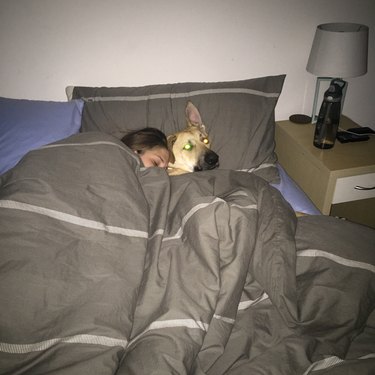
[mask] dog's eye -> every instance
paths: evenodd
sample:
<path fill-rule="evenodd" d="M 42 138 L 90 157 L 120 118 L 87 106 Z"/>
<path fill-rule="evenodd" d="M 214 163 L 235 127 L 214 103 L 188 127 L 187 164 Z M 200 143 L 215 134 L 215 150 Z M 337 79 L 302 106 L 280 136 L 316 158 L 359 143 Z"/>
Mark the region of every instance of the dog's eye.
<path fill-rule="evenodd" d="M 189 143 L 188 143 L 186 144 L 185 144 L 183 148 L 185 149 L 183 150 L 191 151 L 193 149 L 193 145 Z"/>
<path fill-rule="evenodd" d="M 209 140 L 205 135 L 201 133 L 200 136 L 200 141 L 204 143 L 205 144 L 209 144 Z"/>

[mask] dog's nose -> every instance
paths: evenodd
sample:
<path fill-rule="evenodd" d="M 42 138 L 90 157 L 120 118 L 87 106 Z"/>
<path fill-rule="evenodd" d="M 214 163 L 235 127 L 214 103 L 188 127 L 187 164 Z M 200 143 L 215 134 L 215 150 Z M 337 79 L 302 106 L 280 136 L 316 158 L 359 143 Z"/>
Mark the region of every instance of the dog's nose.
<path fill-rule="evenodd" d="M 206 163 L 210 166 L 216 166 L 218 164 L 219 156 L 214 152 L 213 151 L 206 153 L 206 154 L 204 159 Z"/>

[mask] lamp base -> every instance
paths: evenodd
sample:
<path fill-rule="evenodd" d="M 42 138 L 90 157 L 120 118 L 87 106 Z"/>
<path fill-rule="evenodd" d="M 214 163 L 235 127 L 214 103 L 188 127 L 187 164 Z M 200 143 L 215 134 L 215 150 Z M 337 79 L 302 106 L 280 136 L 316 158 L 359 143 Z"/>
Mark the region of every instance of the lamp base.
<path fill-rule="evenodd" d="M 312 123 L 316 123 L 318 116 L 320 107 L 318 107 L 318 103 L 322 103 L 324 97 L 324 93 L 329 86 L 329 84 L 333 78 L 331 77 L 317 77 L 313 104 L 311 119 L 312 117 Z"/>

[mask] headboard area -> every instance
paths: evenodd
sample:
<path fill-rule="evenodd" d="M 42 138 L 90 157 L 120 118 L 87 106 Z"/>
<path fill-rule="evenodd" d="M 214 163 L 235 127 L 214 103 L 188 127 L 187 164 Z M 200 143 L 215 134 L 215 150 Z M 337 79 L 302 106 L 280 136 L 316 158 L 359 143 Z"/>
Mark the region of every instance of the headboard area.
<path fill-rule="evenodd" d="M 278 177 L 276 162 L 274 135 L 275 124 L 274 111 L 284 83 L 285 75 L 277 75 L 238 81 L 216 82 L 198 82 L 152 85 L 137 87 L 95 87 L 67 86 L 66 91 L 69 100 L 83 99 L 85 103 L 83 113 L 81 131 L 101 131 L 120 138 L 128 131 L 148 127 L 157 127 L 167 135 L 183 129 L 186 125 L 185 110 L 186 102 L 190 100 L 199 110 L 208 131 L 214 151 L 220 155 L 220 168 L 253 171 L 269 181 L 275 181 Z"/>

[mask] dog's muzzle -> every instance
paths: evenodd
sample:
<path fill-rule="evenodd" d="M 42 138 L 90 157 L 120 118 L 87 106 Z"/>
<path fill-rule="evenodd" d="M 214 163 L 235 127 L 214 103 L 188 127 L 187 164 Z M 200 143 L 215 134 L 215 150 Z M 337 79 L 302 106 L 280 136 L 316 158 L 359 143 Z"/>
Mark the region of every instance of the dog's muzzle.
<path fill-rule="evenodd" d="M 215 168 L 219 166 L 219 157 L 214 151 L 210 150 L 204 154 L 204 156 L 197 166 L 194 167 L 194 171 L 210 170 Z"/>

